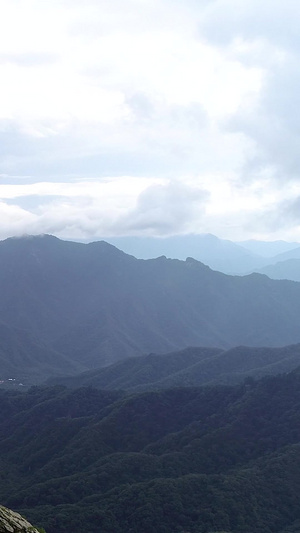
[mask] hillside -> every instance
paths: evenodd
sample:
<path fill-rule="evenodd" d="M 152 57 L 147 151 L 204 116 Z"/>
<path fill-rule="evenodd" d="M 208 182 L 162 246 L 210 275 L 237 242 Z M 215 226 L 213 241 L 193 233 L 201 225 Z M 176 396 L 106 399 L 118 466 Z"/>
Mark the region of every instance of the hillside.
<path fill-rule="evenodd" d="M 58 387 L 47 389 L 34 388 L 26 394 L 12 392 L 0 395 L 0 445 L 1 461 L 0 498 L 4 504 L 19 510 L 34 523 L 43 525 L 48 533 L 80 532 L 84 529 L 94 533 L 154 532 L 159 533 L 208 532 L 225 531 L 229 533 L 282 533 L 296 528 L 300 517 L 300 431 L 299 419 L 300 397 L 300 373 L 289 374 L 231 387 L 181 388 L 125 396 L 118 392 L 89 389 L 68 390 Z"/>
<path fill-rule="evenodd" d="M 241 382 L 248 377 L 257 378 L 268 375 L 274 375 L 284 372 L 288 372 L 300 366 L 300 344 L 279 348 L 270 348 L 264 347 L 252 348 L 241 346 L 225 351 L 210 348 L 188 348 L 182 351 L 165 354 L 151 354 L 127 359 L 101 369 L 93 370 L 74 376 L 54 378 L 47 380 L 48 385 L 58 384 L 74 388 L 85 386 L 90 386 L 104 390 L 120 389 L 134 391 L 158 390 L 174 387 L 220 384 L 231 384 Z"/>
<path fill-rule="evenodd" d="M 9 384 L 21 384 L 25 386 L 43 380 L 45 375 L 52 376 L 61 375 L 62 371 L 65 375 L 75 374 L 83 370 L 85 367 L 71 358 L 48 347 L 41 340 L 35 339 L 30 332 L 16 328 L 7 326 L 0 323 L 0 379 L 3 383 L 0 385 L 8 385 L 8 380 L 14 381 Z"/>
<path fill-rule="evenodd" d="M 30 359 L 30 368 L 34 367 L 35 359 L 38 370 L 34 383 L 58 373 L 63 375 L 105 366 L 128 357 L 152 352 L 161 353 L 182 349 L 188 346 L 203 346 L 227 349 L 237 345 L 260 346 L 282 346 L 300 342 L 299 320 L 300 314 L 300 284 L 287 281 L 274 281 L 258 274 L 242 277 L 230 276 L 217 272 L 190 258 L 185 261 L 173 260 L 162 257 L 151 260 L 138 260 L 103 242 L 84 244 L 63 241 L 50 236 L 10 239 L 0 242 L 0 323 L 10 330 L 22 332 L 29 337 L 23 345 Z M 11 343 L 4 352 L 8 362 L 16 348 Z M 32 342 L 39 348 L 32 349 L 28 346 Z M 27 360 L 24 352 L 22 359 Z M 45 354 L 43 367 L 43 349 Z"/>

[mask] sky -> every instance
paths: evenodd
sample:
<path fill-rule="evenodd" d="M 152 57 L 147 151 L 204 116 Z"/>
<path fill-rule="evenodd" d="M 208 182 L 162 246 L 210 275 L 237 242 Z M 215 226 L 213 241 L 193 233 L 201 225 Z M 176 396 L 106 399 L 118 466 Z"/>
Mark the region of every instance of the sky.
<path fill-rule="evenodd" d="M 300 4 L 297 0 L 128 0 L 0 0 L 0 240 L 14 235 L 50 233 L 62 238 L 90 241 L 107 237 L 133 235 L 164 237 L 181 234 L 213 233 L 219 237 L 238 241 L 248 239 L 300 241 L 300 32 Z"/>

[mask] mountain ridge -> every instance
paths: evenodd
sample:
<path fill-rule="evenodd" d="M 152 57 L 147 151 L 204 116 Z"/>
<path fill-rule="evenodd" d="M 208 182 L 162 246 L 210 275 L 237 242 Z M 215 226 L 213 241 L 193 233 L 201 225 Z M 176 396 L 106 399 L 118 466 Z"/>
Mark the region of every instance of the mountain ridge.
<path fill-rule="evenodd" d="M 131 356 L 153 352 L 162 353 L 183 349 L 189 346 L 203 346 L 227 349 L 238 345 L 259 346 L 283 346 L 300 342 L 299 322 L 300 312 L 300 284 L 289 281 L 274 281 L 263 275 L 229 276 L 213 270 L 194 259 L 188 258 L 184 261 L 164 257 L 148 260 L 140 260 L 126 254 L 104 241 L 87 244 L 64 241 L 50 236 L 13 239 L 0 242 L 0 322 L 6 327 L 25 332 L 40 346 L 56 353 L 57 369 L 52 374 L 64 374 L 69 361 L 69 373 L 74 374 L 80 365 L 82 371 L 108 365 Z M 44 380 L 50 375 L 45 367 Z"/>
<path fill-rule="evenodd" d="M 81 374 L 68 377 L 51 378 L 44 384 L 48 386 L 59 385 L 75 388 L 85 386 L 91 386 L 103 390 L 111 390 L 120 389 L 132 392 L 137 392 L 187 386 L 208 386 L 220 384 L 236 384 L 248 378 L 256 379 L 269 375 L 274 375 L 285 372 L 291 372 L 300 366 L 300 344 L 279 348 L 258 347 L 258 348 L 241 346 L 232 348 L 226 351 L 212 348 L 191 347 L 181 351 L 165 354 L 151 354 L 126 359 L 104 368 L 88 371 Z"/>

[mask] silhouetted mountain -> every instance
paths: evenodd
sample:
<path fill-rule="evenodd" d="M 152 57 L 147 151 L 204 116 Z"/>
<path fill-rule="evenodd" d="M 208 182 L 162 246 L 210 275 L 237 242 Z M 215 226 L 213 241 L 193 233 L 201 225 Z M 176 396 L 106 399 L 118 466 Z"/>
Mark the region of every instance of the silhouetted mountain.
<path fill-rule="evenodd" d="M 228 240 L 221 239 L 211 234 L 201 234 L 195 235 L 191 234 L 159 238 L 151 237 L 122 237 L 108 238 L 107 241 L 116 246 L 125 252 L 142 259 L 150 259 L 163 255 L 169 258 L 184 260 L 188 257 L 192 257 L 197 260 L 207 265 L 214 270 L 230 274 L 243 274 L 248 273 L 266 264 L 266 260 L 258 254 L 240 245 Z"/>
<path fill-rule="evenodd" d="M 161 257 L 154 260 L 138 260 L 103 242 L 84 244 L 63 241 L 51 236 L 10 239 L 0 242 L 0 320 L 6 327 L 26 331 L 35 344 L 47 350 L 54 350 L 52 369 L 49 369 L 49 355 L 45 355 L 44 378 L 57 373 L 66 374 L 66 366 L 69 362 L 69 375 L 78 372 L 78 364 L 82 371 L 107 365 L 127 357 L 152 352 L 160 353 L 182 349 L 187 346 L 230 347 L 241 345 L 257 346 L 261 345 L 278 346 L 300 342 L 299 320 L 300 316 L 300 285 L 286 281 L 274 281 L 258 274 L 242 277 L 232 277 L 211 270 L 206 266 L 190 258 L 185 261 L 172 260 Z M 38 364 L 40 376 L 42 369 L 41 359 Z M 11 347 L 6 356 L 10 358 Z"/>
<path fill-rule="evenodd" d="M 293 259 L 289 259 L 282 261 L 280 261 L 272 265 L 269 265 L 259 270 L 259 272 L 268 276 L 273 279 L 286 279 L 295 281 L 300 282 L 300 258 L 295 258 Z"/>
<path fill-rule="evenodd" d="M 242 241 L 235 243 L 255 254 L 267 258 L 272 258 L 272 259 L 280 254 L 287 252 L 292 251 L 299 247 L 299 243 L 295 242 L 288 242 L 280 240 L 274 241 L 257 241 L 259 240 L 251 240 Z"/>
<path fill-rule="evenodd" d="M 299 281 L 299 276 L 296 263 L 280 267 L 277 263 L 296 258 L 300 259 L 300 244 L 295 242 L 275 241 L 270 242 L 253 240 L 243 241 L 235 243 L 231 241 L 222 239 L 210 234 L 199 234 L 197 235 L 182 235 L 162 238 L 146 237 L 121 237 L 109 238 L 108 241 L 124 251 L 133 255 L 138 258 L 149 259 L 164 255 L 170 258 L 184 260 L 189 256 L 202 262 L 214 270 L 229 274 L 245 275 L 254 272 L 263 273 L 274 279 L 287 279 Z"/>
<path fill-rule="evenodd" d="M 231 387 L 180 388 L 125 396 L 118 392 L 100 391 L 90 388 L 69 390 L 59 387 L 44 389 L 34 388 L 23 394 L 12 392 L 0 395 L 0 455 L 1 459 L 0 498 L 3 503 L 22 512 L 34 523 L 43 525 L 49 533 L 79 532 L 103 533 L 152 532 L 159 533 L 208 532 L 225 531 L 233 533 L 282 533 L 292 527 L 296 528 L 300 517 L 300 430 L 299 419 L 300 397 L 300 373 L 289 374 Z"/>
<path fill-rule="evenodd" d="M 273 257 L 272 263 L 289 260 L 290 259 L 300 259 L 300 246 L 299 246 L 295 248 L 279 254 Z"/>
<path fill-rule="evenodd" d="M 258 272 L 266 275 L 273 279 L 281 280 L 286 279 L 296 281 L 300 281 L 300 248 L 299 246 L 295 248 L 279 254 L 269 259 L 269 263 L 263 267 L 255 270 Z"/>
<path fill-rule="evenodd" d="M 151 354 L 144 356 L 130 358 L 101 369 L 89 371 L 76 376 L 55 378 L 50 379 L 47 383 L 52 385 L 57 384 L 75 388 L 83 386 L 90 386 L 102 389 L 120 389 L 134 391 L 167 389 L 174 387 L 208 385 L 220 383 L 227 384 L 240 382 L 249 377 L 259 378 L 268 375 L 274 375 L 284 372 L 289 372 L 300 365 L 300 345 L 294 345 L 281 348 L 269 348 L 265 347 L 253 348 L 240 346 L 226 351 L 204 348 L 189 348 L 182 351 L 170 353 L 165 355 Z"/>

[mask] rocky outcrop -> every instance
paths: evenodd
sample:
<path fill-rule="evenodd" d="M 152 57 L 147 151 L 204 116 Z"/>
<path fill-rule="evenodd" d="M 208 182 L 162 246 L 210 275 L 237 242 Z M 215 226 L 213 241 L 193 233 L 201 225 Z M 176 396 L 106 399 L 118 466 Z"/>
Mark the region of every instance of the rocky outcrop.
<path fill-rule="evenodd" d="M 10 510 L 0 505 L 0 533 L 39 533 L 39 530 L 34 527 L 25 519 L 21 515 Z"/>

